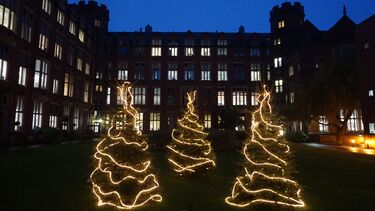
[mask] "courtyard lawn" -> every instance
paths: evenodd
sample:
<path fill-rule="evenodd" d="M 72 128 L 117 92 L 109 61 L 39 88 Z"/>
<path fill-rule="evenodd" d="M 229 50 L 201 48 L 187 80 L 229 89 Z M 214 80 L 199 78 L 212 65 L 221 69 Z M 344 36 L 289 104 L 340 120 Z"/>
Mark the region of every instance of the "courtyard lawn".
<path fill-rule="evenodd" d="M 72 144 L 36 147 L 13 151 L 1 152 L 0 157 L 0 210 L 49 210 L 83 211 L 88 210 L 112 210 L 107 207 L 97 208 L 95 204 L 96 200 L 91 193 L 91 187 L 88 179 L 90 172 L 94 143 L 80 143 Z M 308 206 L 306 210 L 373 210 L 375 198 L 375 156 L 361 155 L 315 148 L 303 145 L 292 145 L 295 152 L 296 162 L 299 173 L 296 177 L 300 184 L 304 187 L 303 196 Z M 217 167 L 212 174 L 206 176 L 187 179 L 180 178 L 174 174 L 167 163 L 166 154 L 162 152 L 153 152 L 153 165 L 162 188 L 163 201 L 138 210 L 151 210 L 190 211 L 197 210 L 201 211 L 222 210 L 251 210 L 233 208 L 226 205 L 223 200 L 229 193 L 235 177 L 241 169 L 240 162 L 242 158 L 240 152 L 222 152 L 217 154 Z"/>

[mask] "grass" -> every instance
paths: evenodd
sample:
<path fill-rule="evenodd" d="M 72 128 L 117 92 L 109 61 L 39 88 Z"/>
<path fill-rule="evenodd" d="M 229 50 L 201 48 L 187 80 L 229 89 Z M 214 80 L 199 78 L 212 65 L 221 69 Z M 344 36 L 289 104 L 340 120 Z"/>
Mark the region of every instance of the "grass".
<path fill-rule="evenodd" d="M 83 211 L 88 210 L 112 210 L 107 207 L 99 208 L 95 207 L 95 199 L 91 193 L 91 187 L 87 180 L 90 172 L 91 157 L 93 153 L 94 143 L 73 144 L 48 146 L 32 149 L 25 149 L 14 151 L 10 151 L 0 154 L 0 165 L 1 169 L 0 180 L 0 210 L 73 210 Z M 304 187 L 303 195 L 309 210 L 372 210 L 372 204 L 375 200 L 375 157 L 313 148 L 302 145 L 293 145 L 299 174 L 295 176 Z M 208 176 L 185 179 L 176 176 L 169 167 L 164 152 L 153 153 L 153 164 L 162 188 L 163 202 L 152 204 L 147 207 L 138 210 L 168 210 L 175 211 L 184 210 L 188 211 L 199 210 L 245 210 L 229 207 L 223 202 L 229 192 L 235 177 L 240 169 L 241 154 L 237 152 L 224 152 L 217 154 L 217 167 L 213 173 Z"/>

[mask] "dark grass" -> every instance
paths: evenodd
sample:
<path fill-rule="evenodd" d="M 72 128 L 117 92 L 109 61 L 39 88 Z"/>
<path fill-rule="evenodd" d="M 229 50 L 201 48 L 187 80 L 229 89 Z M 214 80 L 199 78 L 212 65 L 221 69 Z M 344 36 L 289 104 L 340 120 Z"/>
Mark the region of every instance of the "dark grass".
<path fill-rule="evenodd" d="M 94 143 L 80 143 L 65 145 L 45 146 L 38 148 L 4 152 L 0 153 L 0 210 L 49 210 L 75 210 L 79 211 L 92 210 L 113 210 L 106 207 L 98 209 L 95 205 L 95 199 L 91 193 L 91 188 L 88 179 L 90 172 Z M 295 176 L 304 187 L 303 195 L 309 210 L 373 210 L 372 204 L 375 200 L 375 156 L 360 155 L 314 148 L 302 145 L 292 145 L 295 150 L 297 168 L 300 173 Z M 187 179 L 179 177 L 170 169 L 166 159 L 166 153 L 156 151 L 153 155 L 153 165 L 160 182 L 163 199 L 163 203 L 155 203 L 141 209 L 135 209 L 141 211 L 150 210 L 187 211 L 200 210 L 204 211 L 219 210 L 254 210 L 254 209 L 240 209 L 229 207 L 224 203 L 224 199 L 229 193 L 235 177 L 241 169 L 240 162 L 242 157 L 239 152 L 222 152 L 217 154 L 217 168 L 209 175 Z M 255 210 L 267 210 L 266 206 Z"/>

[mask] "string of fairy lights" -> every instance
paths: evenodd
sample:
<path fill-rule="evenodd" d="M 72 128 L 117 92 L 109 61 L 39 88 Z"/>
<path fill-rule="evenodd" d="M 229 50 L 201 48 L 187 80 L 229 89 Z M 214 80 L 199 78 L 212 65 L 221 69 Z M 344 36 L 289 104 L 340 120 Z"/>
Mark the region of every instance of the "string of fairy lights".
<path fill-rule="evenodd" d="M 135 140 L 131 141 L 123 134 L 124 130 L 128 129 L 133 132 L 138 136 L 140 136 L 141 132 L 136 125 L 136 117 L 137 111 L 133 107 L 133 97 L 131 91 L 131 85 L 129 82 L 125 82 L 124 84 L 118 87 L 123 105 L 123 109 L 113 116 L 111 121 L 111 125 L 108 130 L 107 135 L 104 139 L 102 139 L 96 147 L 96 152 L 94 156 L 98 161 L 97 166 L 90 176 L 90 179 L 93 187 L 92 190 L 98 200 L 98 206 L 109 205 L 121 209 L 130 209 L 142 206 L 151 201 L 161 202 L 163 197 L 159 194 L 154 192 L 160 187 L 155 175 L 148 172 L 151 162 L 150 160 L 133 165 L 127 163 L 123 163 L 119 161 L 107 151 L 114 147 L 122 145 L 134 147 L 141 152 L 148 150 L 148 145 L 145 140 L 139 141 Z M 127 194 L 115 190 L 105 191 L 108 187 L 119 188 L 120 185 L 126 185 L 127 182 L 131 183 L 135 183 L 139 185 L 146 185 L 146 187 L 138 192 L 134 197 L 133 202 L 128 202 L 123 199 Z M 117 180 L 113 178 L 113 173 L 110 169 L 114 167 L 129 174 Z M 122 121 L 120 127 L 116 127 L 118 119 L 119 117 Z M 108 183 L 103 185 L 103 180 Z"/>
<path fill-rule="evenodd" d="M 216 165 L 213 154 L 211 144 L 206 138 L 208 134 L 204 130 L 204 126 L 198 123 L 199 117 L 196 113 L 194 103 L 196 99 L 196 91 L 192 92 L 187 92 L 187 109 L 184 113 L 183 117 L 180 120 L 179 118 L 177 123 L 180 128 L 178 129 L 173 129 L 171 136 L 172 136 L 172 143 L 167 146 L 167 147 L 173 155 L 168 158 L 168 160 L 172 165 L 173 170 L 181 174 L 189 172 L 190 173 L 195 173 L 197 170 L 197 168 L 206 167 L 206 169 L 210 169 Z M 193 147 L 199 147 L 199 151 L 201 151 L 204 156 L 192 155 L 180 148 L 185 148 L 188 146 Z M 189 137 L 188 133 L 193 133 L 199 136 L 199 138 L 195 138 Z M 184 132 L 185 129 L 188 132 Z"/>
<path fill-rule="evenodd" d="M 242 151 L 246 161 L 251 166 L 256 166 L 251 171 L 245 166 L 245 175 L 237 177 L 231 191 L 231 195 L 225 199 L 227 204 L 238 207 L 247 207 L 255 204 L 262 203 L 274 205 L 279 205 L 293 207 L 303 207 L 306 205 L 301 198 L 301 189 L 296 181 L 286 178 L 284 169 L 288 164 L 286 160 L 280 157 L 282 154 L 287 155 L 290 151 L 290 147 L 286 144 L 281 142 L 282 136 L 281 132 L 283 129 L 281 125 L 276 125 L 268 121 L 264 116 L 264 112 L 267 112 L 268 116 L 272 114 L 272 108 L 270 102 L 271 94 L 264 86 L 264 91 L 258 96 L 259 108 L 252 113 L 251 140 L 246 143 Z M 288 186 L 292 190 L 296 190 L 292 196 L 287 196 L 288 190 L 281 190 L 277 186 L 272 188 L 255 188 L 250 186 L 260 179 L 265 179 L 270 181 L 283 183 Z M 251 154 L 256 152 L 250 148 L 254 145 L 261 148 L 268 157 L 265 161 L 257 161 L 253 159 Z M 280 131 L 280 133 L 274 137 L 264 137 L 259 130 L 260 124 L 271 131 Z M 277 144 L 280 148 L 285 150 L 280 150 L 280 156 L 270 150 L 268 146 L 272 144 Z M 267 175 L 267 172 L 263 169 L 273 169 L 273 175 Z M 276 159 L 275 163 L 269 162 Z M 273 196 L 267 198 L 268 194 Z"/>

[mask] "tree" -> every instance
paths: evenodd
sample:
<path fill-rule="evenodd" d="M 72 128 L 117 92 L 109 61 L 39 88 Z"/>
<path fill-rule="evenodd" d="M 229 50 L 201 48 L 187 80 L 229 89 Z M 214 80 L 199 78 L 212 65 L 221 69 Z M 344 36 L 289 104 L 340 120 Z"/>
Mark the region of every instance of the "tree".
<path fill-rule="evenodd" d="M 177 128 L 172 130 L 172 142 L 167 147 L 170 152 L 169 160 L 174 170 L 182 175 L 188 175 L 205 172 L 215 167 L 214 155 L 212 151 L 211 143 L 207 139 L 208 134 L 204 132 L 204 127 L 198 123 L 199 118 L 196 112 L 194 104 L 196 97 L 196 91 L 187 93 L 187 109 L 181 119 L 178 119 Z"/>
<path fill-rule="evenodd" d="M 238 176 L 232 188 L 231 195 L 225 199 L 228 204 L 239 207 L 245 207 L 258 204 L 264 204 L 294 207 L 303 207 L 305 205 L 300 196 L 301 189 L 296 181 L 290 179 L 293 171 L 293 167 L 290 162 L 291 151 L 282 134 L 282 126 L 277 124 L 277 119 L 272 113 L 272 109 L 270 103 L 271 94 L 265 89 L 257 99 L 259 103 L 259 108 L 252 113 L 251 139 L 247 141 L 243 149 L 243 154 L 245 158 L 245 162 L 243 176 Z"/>
<path fill-rule="evenodd" d="M 245 124 L 244 123 L 244 121 L 240 119 L 240 114 L 238 110 L 231 108 L 225 108 L 221 111 L 220 116 L 221 118 L 219 123 L 219 127 L 225 129 L 234 131 L 237 126 Z"/>
<path fill-rule="evenodd" d="M 314 80 L 300 88 L 296 94 L 296 108 L 299 118 L 309 121 L 313 121 L 323 125 L 327 125 L 336 130 L 331 132 L 336 134 L 338 144 L 341 140 L 341 136 L 347 131 L 347 124 L 355 109 L 359 108 L 359 80 L 354 54 L 350 48 L 339 48 L 334 51 L 332 58 L 329 63 L 320 68 L 316 74 Z M 319 116 L 324 116 L 328 118 L 328 123 L 326 122 L 319 121 Z"/>
<path fill-rule="evenodd" d="M 96 152 L 94 156 L 97 161 L 97 166 L 90 176 L 90 179 L 93 186 L 92 190 L 98 200 L 98 206 L 108 205 L 116 207 L 120 209 L 129 209 L 142 206 L 150 201 L 155 201 L 159 202 L 163 199 L 158 193 L 159 185 L 155 175 L 150 173 L 151 167 L 151 162 L 147 152 L 148 144 L 136 125 L 136 119 L 137 111 L 133 108 L 132 103 L 133 97 L 131 93 L 131 83 L 125 82 L 119 89 L 123 106 L 122 110 L 117 112 L 112 118 L 111 123 L 106 136 L 96 147 Z"/>

